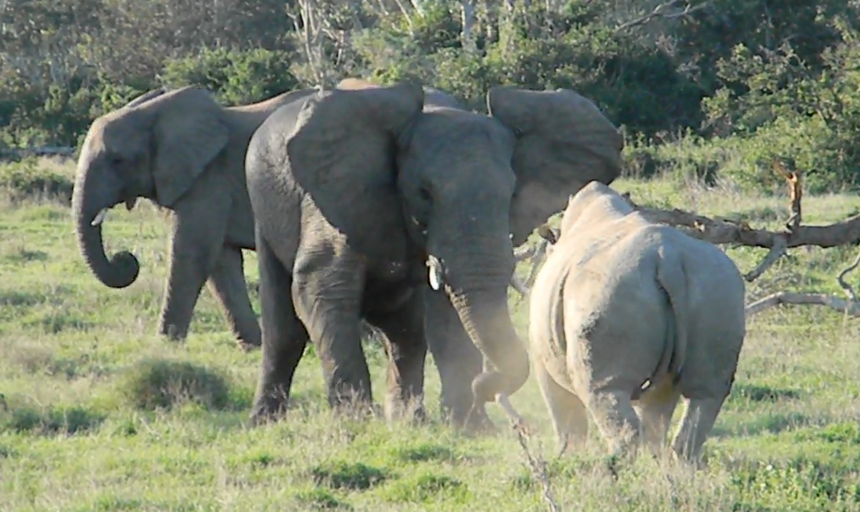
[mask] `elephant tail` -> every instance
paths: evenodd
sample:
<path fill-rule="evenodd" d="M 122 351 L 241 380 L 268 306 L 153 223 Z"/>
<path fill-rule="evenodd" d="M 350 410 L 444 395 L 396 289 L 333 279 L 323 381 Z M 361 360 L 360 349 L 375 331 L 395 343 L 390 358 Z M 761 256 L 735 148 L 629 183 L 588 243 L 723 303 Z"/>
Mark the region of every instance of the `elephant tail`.
<path fill-rule="evenodd" d="M 687 274 L 682 256 L 675 246 L 669 244 L 662 246 L 659 250 L 659 259 L 657 271 L 657 281 L 666 293 L 672 309 L 674 323 L 669 325 L 667 340 L 658 370 L 658 375 L 671 374 L 673 385 L 677 385 L 683 371 L 688 347 L 689 304 Z"/>

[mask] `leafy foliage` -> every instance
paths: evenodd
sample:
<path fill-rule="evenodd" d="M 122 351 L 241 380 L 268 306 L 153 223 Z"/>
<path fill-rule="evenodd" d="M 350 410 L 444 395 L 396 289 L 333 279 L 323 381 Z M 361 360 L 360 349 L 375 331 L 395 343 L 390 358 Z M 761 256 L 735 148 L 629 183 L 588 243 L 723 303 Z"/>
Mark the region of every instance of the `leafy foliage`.
<path fill-rule="evenodd" d="M 214 91 L 225 105 L 255 102 L 296 87 L 332 85 L 345 76 L 363 76 L 384 84 L 410 77 L 451 93 L 477 110 L 484 110 L 486 89 L 499 83 L 537 89 L 570 87 L 593 99 L 627 135 L 630 173 L 642 176 L 668 172 L 683 180 L 692 176 L 770 190 L 776 185 L 769 164 L 776 157 L 790 159 L 809 176 L 808 183 L 816 191 L 858 186 L 857 126 L 858 5 L 843 1 L 689 0 L 690 12 L 679 16 L 647 16 L 660 2 L 560 0 L 543 2 L 437 1 L 433 2 L 224 0 L 202 4 L 188 0 L 157 0 L 143 4 L 126 0 L 9 0 L 0 14 L 0 145 L 77 145 L 93 118 L 156 86 L 202 85 Z M 678 159 L 680 149 L 694 146 L 698 153 Z M 673 3 L 680 12 L 684 2 Z"/>

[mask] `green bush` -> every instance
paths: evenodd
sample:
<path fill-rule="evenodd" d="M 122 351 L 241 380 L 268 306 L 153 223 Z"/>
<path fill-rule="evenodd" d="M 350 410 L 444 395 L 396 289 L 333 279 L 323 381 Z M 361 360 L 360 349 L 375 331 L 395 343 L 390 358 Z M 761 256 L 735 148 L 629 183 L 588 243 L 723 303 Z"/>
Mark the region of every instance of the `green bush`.
<path fill-rule="evenodd" d="M 69 435 L 89 431 L 98 427 L 107 418 L 104 414 L 79 405 L 67 406 L 39 406 L 27 404 L 19 397 L 11 397 L 7 399 L 0 393 L 0 431 L 10 431 L 43 435 L 49 435 L 64 434 Z"/>
<path fill-rule="evenodd" d="M 140 361 L 128 370 L 119 391 L 129 404 L 136 408 L 145 410 L 168 409 L 183 402 L 194 402 L 210 409 L 225 409 L 229 404 L 229 385 L 223 376 L 204 367 L 183 361 L 147 358 Z"/>
<path fill-rule="evenodd" d="M 55 200 L 70 206 L 73 189 L 73 181 L 71 177 L 56 168 L 40 165 L 40 160 L 34 157 L 27 157 L 18 162 L 13 162 L 0 165 L 0 188 L 6 191 L 13 201 L 17 201 L 38 198 L 45 198 Z"/>
<path fill-rule="evenodd" d="M 166 85 L 173 88 L 189 85 L 198 85 L 213 91 L 222 102 L 228 105 L 238 105 L 256 102 L 299 87 L 298 79 L 290 72 L 293 57 L 291 53 L 261 49 L 242 51 L 219 48 L 213 49 L 203 48 L 199 54 L 166 62 L 162 78 Z"/>

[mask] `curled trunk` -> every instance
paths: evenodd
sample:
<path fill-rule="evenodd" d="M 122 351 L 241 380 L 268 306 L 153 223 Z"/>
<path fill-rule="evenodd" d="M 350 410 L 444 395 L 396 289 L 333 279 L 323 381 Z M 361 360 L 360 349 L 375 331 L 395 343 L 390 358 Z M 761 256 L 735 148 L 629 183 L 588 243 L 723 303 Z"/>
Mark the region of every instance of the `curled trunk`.
<path fill-rule="evenodd" d="M 83 183 L 78 182 L 75 187 L 73 195 L 73 208 L 76 218 L 76 232 L 81 252 L 94 275 L 105 285 L 112 288 L 123 288 L 129 286 L 137 279 L 139 272 L 139 264 L 134 255 L 127 251 L 121 251 L 108 259 L 104 250 L 101 225 L 92 226 L 92 222 L 101 210 L 112 206 L 120 201 L 109 200 L 99 197 Z"/>
<path fill-rule="evenodd" d="M 529 374 L 529 358 L 524 344 L 520 339 L 513 326 L 507 302 L 506 286 L 502 286 L 498 290 L 462 293 L 451 297 L 451 301 L 472 341 L 496 369 L 484 372 L 475 378 L 472 385 L 475 405 L 493 401 L 498 393 L 510 395 L 519 390 L 525 383 Z"/>

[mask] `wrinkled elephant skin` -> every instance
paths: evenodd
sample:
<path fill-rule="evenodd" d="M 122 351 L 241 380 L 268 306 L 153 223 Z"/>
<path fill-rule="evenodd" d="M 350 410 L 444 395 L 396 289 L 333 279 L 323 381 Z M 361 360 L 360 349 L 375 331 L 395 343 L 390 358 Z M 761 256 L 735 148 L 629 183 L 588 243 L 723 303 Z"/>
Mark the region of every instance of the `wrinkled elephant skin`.
<path fill-rule="evenodd" d="M 468 112 L 437 91 L 403 83 L 382 88 L 357 79 L 346 79 L 335 88 L 281 107 L 257 130 L 249 146 L 246 163 L 248 188 L 257 224 L 256 238 L 260 265 L 263 338 L 263 361 L 252 416 L 257 421 L 280 414 L 287 404 L 294 372 L 308 340 L 312 340 L 322 363 L 331 407 L 354 401 L 372 404 L 369 372 L 359 339 L 361 318 L 378 328 L 388 349 L 389 363 L 385 411 L 389 419 L 398 411 L 422 411 L 426 352 L 429 347 L 441 375 L 443 412 L 456 424 L 475 428 L 489 424 L 483 405 L 499 393 L 513 394 L 529 376 L 529 357 L 511 322 L 506 293 L 515 265 L 513 246 L 523 243 L 534 228 L 563 207 L 568 195 L 593 179 L 609 183 L 620 174 L 621 134 L 590 101 L 569 90 L 538 92 L 499 87 L 487 93 L 490 116 Z M 482 355 L 492 363 L 482 372 Z"/>
<path fill-rule="evenodd" d="M 173 212 L 173 226 L 170 243 L 170 263 L 158 328 L 159 333 L 178 340 L 186 337 L 198 297 L 206 281 L 220 303 L 234 335 L 244 347 L 260 346 L 260 326 L 250 303 L 243 267 L 242 249 L 254 249 L 254 222 L 245 182 L 244 159 L 247 146 L 252 134 L 277 107 L 315 91 L 309 90 L 288 92 L 256 104 L 227 108 L 221 106 L 204 90 L 193 86 L 170 91 L 153 90 L 96 119 L 90 127 L 80 152 L 73 198 L 73 206 L 80 248 L 91 270 L 102 283 L 113 288 L 125 288 L 135 281 L 139 272 L 138 260 L 126 250 L 107 258 L 103 247 L 101 226 L 107 209 L 124 202 L 130 211 L 138 198 L 146 198 Z"/>

